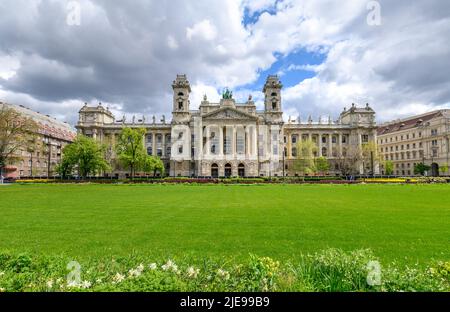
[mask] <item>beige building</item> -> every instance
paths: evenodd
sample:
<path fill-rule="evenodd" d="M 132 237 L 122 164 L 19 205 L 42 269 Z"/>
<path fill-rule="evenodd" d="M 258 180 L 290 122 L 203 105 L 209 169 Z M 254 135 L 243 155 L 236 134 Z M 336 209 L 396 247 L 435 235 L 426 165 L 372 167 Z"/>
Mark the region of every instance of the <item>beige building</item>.
<path fill-rule="evenodd" d="M 172 122 L 167 122 L 164 118 L 157 122 L 154 116 L 151 121 L 144 118 L 128 120 L 124 117 L 120 120 L 116 121 L 112 113 L 101 105 L 90 107 L 86 104 L 80 111 L 78 123 L 76 127 L 80 133 L 94 138 L 110 146 L 111 156 L 114 162 L 114 145 L 120 132 L 123 127 L 143 127 L 147 129 L 145 144 L 148 154 L 158 156 L 164 161 L 168 173 L 172 176 L 224 177 L 235 176 L 245 177 L 295 175 L 293 163 L 295 156 L 295 142 L 301 138 L 310 138 L 317 143 L 318 155 L 326 157 L 332 165 L 332 172 L 339 173 L 340 169 L 335 161 L 351 147 L 360 147 L 365 143 L 376 142 L 375 112 L 368 106 L 359 109 L 354 105 L 340 115 L 337 121 L 315 122 L 310 119 L 305 124 L 299 121 L 284 123 L 282 105 L 282 85 L 277 76 L 269 76 L 263 88 L 265 98 L 263 110 L 258 110 L 250 95 L 246 103 L 237 103 L 229 90 L 224 93 L 219 103 L 210 102 L 206 96 L 196 109 L 193 109 L 190 99 L 191 87 L 186 75 L 178 75 L 173 83 Z M 362 161 L 355 164 L 356 173 L 379 172 L 377 163 L 366 163 Z M 126 170 L 121 170 L 119 164 L 115 175 L 126 175 Z"/>
<path fill-rule="evenodd" d="M 439 110 L 428 113 L 390 122 L 383 124 L 378 127 L 378 148 L 383 162 L 388 161 L 392 161 L 394 165 L 394 175 L 414 175 L 414 168 L 416 164 L 423 163 L 430 166 L 431 170 L 427 174 L 431 176 L 448 175 L 449 171 L 443 173 L 442 168 L 447 166 L 450 162 L 450 147 L 449 143 L 450 131 L 450 110 Z M 384 174 L 386 169 L 382 166 L 380 171 Z"/>
<path fill-rule="evenodd" d="M 5 170 L 4 176 L 8 178 L 41 177 L 51 177 L 56 175 L 55 168 L 60 163 L 62 156 L 62 151 L 65 146 L 73 141 L 76 136 L 76 132 L 69 124 L 58 121 L 50 116 L 35 112 L 23 106 L 18 106 L 0 102 L 0 106 L 5 106 L 15 110 L 24 116 L 32 119 L 37 123 L 39 127 L 35 141 L 31 143 L 28 148 L 20 150 L 15 156 L 21 159 L 19 161 L 8 165 Z"/>

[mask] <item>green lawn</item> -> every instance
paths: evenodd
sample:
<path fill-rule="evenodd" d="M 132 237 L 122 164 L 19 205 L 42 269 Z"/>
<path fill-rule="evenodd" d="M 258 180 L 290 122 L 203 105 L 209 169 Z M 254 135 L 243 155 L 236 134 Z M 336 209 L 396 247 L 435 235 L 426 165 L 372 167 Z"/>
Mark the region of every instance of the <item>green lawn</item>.
<path fill-rule="evenodd" d="M 243 186 L 207 185 L 203 186 L 177 185 L 15 185 L 0 187 L 0 250 L 15 252 L 35 252 L 49 254 L 62 254 L 83 258 L 91 256 L 128 255 L 132 252 L 148 255 L 177 256 L 188 254 L 204 256 L 226 256 L 246 257 L 250 253 L 282 259 L 295 258 L 302 253 L 317 251 L 332 247 L 349 251 L 368 247 L 384 261 L 397 261 L 401 263 L 426 263 L 433 259 L 450 260 L 450 186 L 446 185 L 265 185 Z"/>

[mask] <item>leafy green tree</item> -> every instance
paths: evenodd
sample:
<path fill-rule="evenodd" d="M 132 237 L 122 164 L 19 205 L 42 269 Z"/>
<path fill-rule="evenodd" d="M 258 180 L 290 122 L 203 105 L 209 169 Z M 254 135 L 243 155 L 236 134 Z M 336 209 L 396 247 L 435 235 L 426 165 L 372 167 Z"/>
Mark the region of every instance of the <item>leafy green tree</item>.
<path fill-rule="evenodd" d="M 425 172 L 429 171 L 431 168 L 430 166 L 426 165 L 423 163 L 419 163 L 415 165 L 414 169 L 414 173 L 416 174 L 425 175 Z"/>
<path fill-rule="evenodd" d="M 63 150 L 63 157 L 61 163 L 57 166 L 57 171 L 62 177 L 66 177 L 71 174 L 78 169 L 78 173 L 83 179 L 90 175 L 95 175 L 105 171 L 110 170 L 110 166 L 104 158 L 104 153 L 105 147 L 94 140 L 94 139 L 81 135 L 76 138 L 74 142 L 66 146 Z"/>
<path fill-rule="evenodd" d="M 145 158 L 144 167 L 143 165 L 144 172 L 149 173 L 153 173 L 153 176 L 156 176 L 156 173 L 159 171 L 161 175 L 164 175 L 165 169 L 164 165 L 161 159 L 157 157 L 152 156 L 148 156 Z"/>
<path fill-rule="evenodd" d="M 388 160 L 389 161 L 385 161 L 384 164 L 385 174 L 391 176 L 389 175 L 393 175 L 394 171 L 394 164 L 393 162 Z"/>
<path fill-rule="evenodd" d="M 297 151 L 297 155 L 295 160 L 294 165 L 295 170 L 302 172 L 304 174 L 312 174 L 317 172 L 315 161 L 315 155 L 318 149 L 316 144 L 312 140 L 308 139 L 309 140 L 301 140 L 298 142 L 296 147 Z"/>
<path fill-rule="evenodd" d="M 144 145 L 144 137 L 146 132 L 146 128 L 131 129 L 133 128 L 125 127 L 121 132 L 119 136 L 118 142 L 116 146 L 117 154 L 119 160 L 125 168 L 127 166 L 130 170 L 130 174 L 131 178 L 134 178 L 136 171 L 142 169 L 147 163 L 146 159 L 147 155 Z"/>
<path fill-rule="evenodd" d="M 449 169 L 449 165 L 445 163 L 446 164 L 442 164 L 439 168 L 440 173 L 443 175 L 447 174 Z"/>
<path fill-rule="evenodd" d="M 329 172 L 330 166 L 329 162 L 328 161 L 325 157 L 319 157 L 314 160 L 316 171 L 320 173 L 321 174 L 325 174 Z"/>

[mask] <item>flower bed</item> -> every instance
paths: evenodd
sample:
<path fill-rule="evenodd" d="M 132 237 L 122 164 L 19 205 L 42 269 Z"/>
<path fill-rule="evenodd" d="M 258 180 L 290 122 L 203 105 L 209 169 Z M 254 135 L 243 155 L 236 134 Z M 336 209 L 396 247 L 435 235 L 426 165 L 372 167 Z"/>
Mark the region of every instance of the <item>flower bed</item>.
<path fill-rule="evenodd" d="M 94 259 L 77 262 L 64 257 L 33 256 L 24 254 L 18 255 L 0 253 L 0 292 L 19 292 L 28 291 L 37 292 L 146 291 L 151 292 L 158 291 L 212 291 L 216 292 L 233 291 L 386 291 L 450 291 L 450 262 L 436 262 L 425 268 L 420 266 L 400 267 L 395 264 L 381 265 L 369 250 L 361 250 L 349 253 L 333 249 L 310 255 L 305 255 L 296 261 L 279 261 L 266 257 L 251 255 L 246 261 L 237 261 L 232 258 L 220 259 L 201 258 L 151 259 L 137 255 L 123 258 Z"/>

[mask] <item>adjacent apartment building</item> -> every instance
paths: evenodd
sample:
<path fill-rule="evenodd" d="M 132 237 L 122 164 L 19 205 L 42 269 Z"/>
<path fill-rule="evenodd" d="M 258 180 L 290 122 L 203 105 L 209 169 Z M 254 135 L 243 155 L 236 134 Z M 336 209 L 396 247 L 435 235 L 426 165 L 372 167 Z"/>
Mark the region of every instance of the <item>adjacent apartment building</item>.
<path fill-rule="evenodd" d="M 178 75 L 173 83 L 172 119 L 169 123 L 164 117 L 158 122 L 155 117 L 148 119 L 144 117 L 127 120 L 125 116 L 119 120 L 103 105 L 93 106 L 86 105 L 79 111 L 79 121 L 76 127 L 79 133 L 96 139 L 110 147 L 111 157 L 114 161 L 114 146 L 120 132 L 125 127 L 144 127 L 147 131 L 144 144 L 148 154 L 160 157 L 165 164 L 167 173 L 173 176 L 223 177 L 239 176 L 243 177 L 297 175 L 294 164 L 296 156 L 296 142 L 302 139 L 311 139 L 317 146 L 316 157 L 323 156 L 331 162 L 331 173 L 340 174 L 340 167 L 336 160 L 353 147 L 361 147 L 364 143 L 376 142 L 377 130 L 375 122 L 375 113 L 370 106 L 360 107 L 353 105 L 336 119 L 313 121 L 311 117 L 305 123 L 298 120 L 285 123 L 283 119 L 282 94 L 282 84 L 277 76 L 269 76 L 263 88 L 264 100 L 264 109 L 258 110 L 251 96 L 243 103 L 236 102 L 231 91 L 224 92 L 220 102 L 212 102 L 205 96 L 200 103 L 191 103 L 190 99 L 191 87 L 186 75 Z M 378 163 L 358 161 L 354 164 L 356 173 L 378 173 Z M 115 176 L 124 176 L 127 172 L 116 166 Z"/>
<path fill-rule="evenodd" d="M 76 136 L 76 131 L 68 124 L 57 120 L 49 116 L 31 110 L 23 106 L 19 106 L 0 102 L 0 107 L 5 106 L 16 111 L 24 116 L 32 119 L 38 124 L 39 128 L 36 134 L 35 142 L 28 147 L 21 150 L 16 155 L 19 160 L 13 164 L 9 164 L 5 169 L 4 176 L 7 178 L 42 177 L 52 177 L 56 175 L 55 168 L 61 161 L 63 148 L 74 140 Z"/>
<path fill-rule="evenodd" d="M 394 165 L 394 175 L 405 175 L 409 176 L 414 175 L 414 168 L 417 163 L 424 163 L 432 168 L 427 174 L 431 176 L 445 175 L 449 174 L 448 169 L 446 173 L 440 169 L 448 167 L 450 160 L 450 146 L 449 142 L 450 134 L 450 110 L 440 110 L 383 124 L 378 127 L 378 136 L 377 143 L 382 162 L 391 161 Z M 381 173 L 385 174 L 385 169 L 382 163 L 381 168 Z"/>

